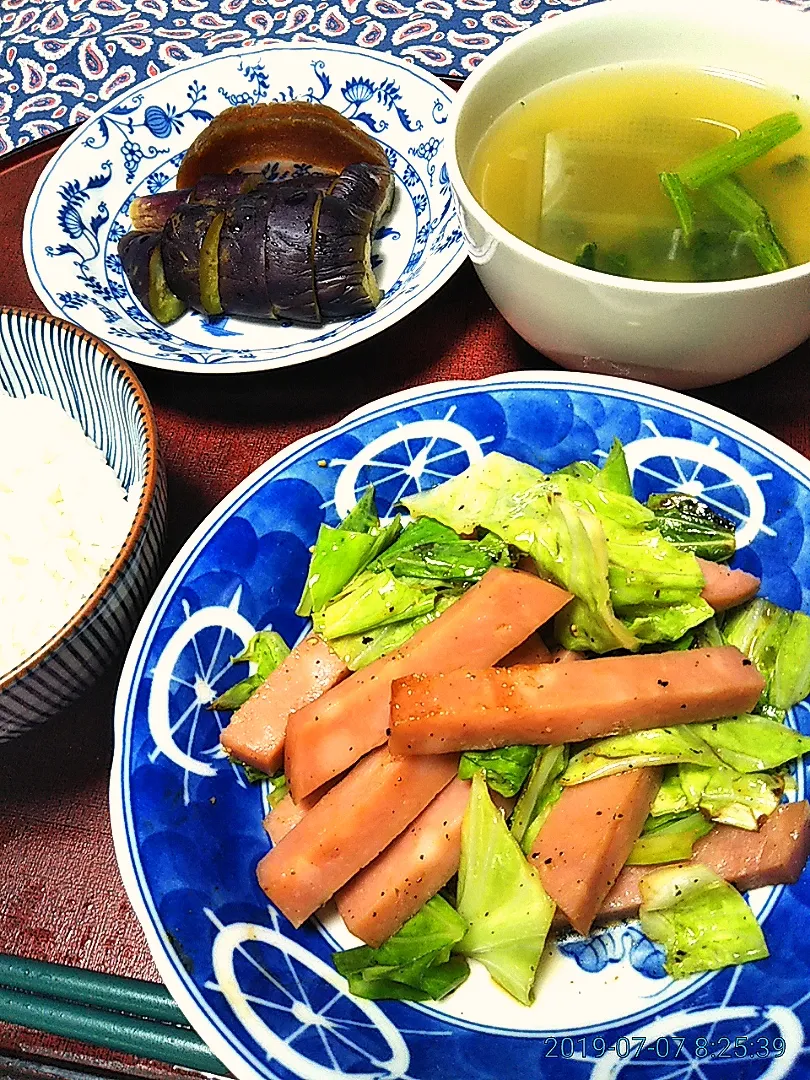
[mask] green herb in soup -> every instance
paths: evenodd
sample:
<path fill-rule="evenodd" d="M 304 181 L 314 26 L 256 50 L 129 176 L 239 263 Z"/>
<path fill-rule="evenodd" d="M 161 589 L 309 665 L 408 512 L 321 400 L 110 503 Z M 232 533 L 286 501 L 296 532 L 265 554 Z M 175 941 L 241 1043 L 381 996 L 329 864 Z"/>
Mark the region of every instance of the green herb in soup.
<path fill-rule="evenodd" d="M 561 259 L 604 273 L 653 280 L 690 282 L 728 280 L 772 272 L 810 261 L 810 112 L 800 96 L 733 74 L 657 65 L 626 65 L 598 69 L 552 83 L 509 108 L 485 133 L 472 158 L 467 179 L 475 196 L 495 219 L 526 242 Z"/>

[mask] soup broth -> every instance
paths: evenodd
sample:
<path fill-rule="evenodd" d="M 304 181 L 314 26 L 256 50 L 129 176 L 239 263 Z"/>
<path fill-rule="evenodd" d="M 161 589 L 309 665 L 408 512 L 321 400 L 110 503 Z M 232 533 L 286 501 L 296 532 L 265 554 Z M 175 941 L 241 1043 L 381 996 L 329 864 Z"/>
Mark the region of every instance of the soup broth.
<path fill-rule="evenodd" d="M 688 282 L 740 278 L 764 273 L 744 235 L 702 190 L 688 195 L 694 210 L 694 229 L 686 238 L 674 206 L 658 179 L 661 172 L 674 172 L 705 151 L 736 138 L 740 132 L 783 112 L 797 113 L 802 130 L 733 175 L 766 210 L 789 266 L 810 261 L 810 117 L 805 101 L 796 95 L 730 73 L 644 64 L 602 68 L 557 81 L 516 103 L 492 125 L 476 148 L 466 180 L 480 203 L 501 225 L 526 242 L 561 259 L 613 273 L 653 280 Z"/>

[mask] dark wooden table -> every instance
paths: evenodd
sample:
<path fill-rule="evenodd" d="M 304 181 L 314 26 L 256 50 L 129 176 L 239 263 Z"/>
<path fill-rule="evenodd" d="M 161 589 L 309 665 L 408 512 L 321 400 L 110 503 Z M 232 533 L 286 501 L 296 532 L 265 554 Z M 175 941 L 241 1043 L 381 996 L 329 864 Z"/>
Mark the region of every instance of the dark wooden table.
<path fill-rule="evenodd" d="M 512 370 L 550 368 L 552 364 L 521 341 L 501 319 L 467 264 L 443 290 L 410 318 L 370 342 L 328 359 L 274 373 L 204 378 L 145 369 L 138 372 L 154 405 L 169 483 L 169 531 L 167 561 L 207 512 L 253 469 L 292 440 L 331 423 L 368 400 L 416 384 L 451 378 L 478 378 Z M 158 979 L 142 933 L 126 898 L 115 863 L 107 807 L 107 786 L 112 753 L 112 706 L 117 676 L 115 672 L 75 707 L 31 735 L 0 747 L 0 951 L 152 980 Z M 806 345 L 762 372 L 694 395 L 751 421 L 810 457 L 810 348 Z M 119 1075 L 155 1078 L 192 1073 L 0 1024 L 0 1077 Z M 35 149 L 0 166 L 0 304 L 44 311 L 29 283 L 22 261 L 21 236 L 26 200 L 53 147 Z"/>

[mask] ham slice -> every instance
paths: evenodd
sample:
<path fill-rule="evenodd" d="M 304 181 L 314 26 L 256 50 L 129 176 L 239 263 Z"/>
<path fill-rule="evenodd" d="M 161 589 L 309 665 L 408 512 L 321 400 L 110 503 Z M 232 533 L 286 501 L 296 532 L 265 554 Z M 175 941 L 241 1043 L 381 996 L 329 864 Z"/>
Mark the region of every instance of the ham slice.
<path fill-rule="evenodd" d="M 702 559 L 697 559 L 706 582 L 700 596 L 717 611 L 723 611 L 746 602 L 756 596 L 761 583 L 760 579 L 740 569 L 731 569 L 725 565 Z"/>
<path fill-rule="evenodd" d="M 798 880 L 810 855 L 810 804 L 806 801 L 782 804 L 769 816 L 759 831 L 755 832 L 720 824 L 696 844 L 691 861 L 706 865 L 744 892 L 767 885 L 792 884 Z M 639 884 L 642 878 L 654 870 L 655 866 L 625 866 L 601 905 L 595 921 L 601 924 L 631 918 L 637 915 L 641 900 Z M 559 910 L 553 924 L 557 928 L 567 927 L 568 921 Z"/>
<path fill-rule="evenodd" d="M 505 668 L 520 665 L 533 665 L 551 662 L 552 654 L 538 633 L 533 633 L 523 642 L 515 648 L 496 664 L 498 668 Z"/>
<path fill-rule="evenodd" d="M 274 845 L 278 844 L 287 834 L 301 822 L 310 809 L 315 806 L 324 793 L 319 790 L 298 803 L 294 802 L 290 794 L 286 794 L 272 811 L 264 818 L 263 825 Z"/>
<path fill-rule="evenodd" d="M 579 933 L 587 934 L 606 897 L 619 876 L 633 846 L 640 834 L 661 780 L 661 770 L 657 768 L 642 768 L 565 788 L 540 830 L 529 855 L 529 860 L 539 873 L 544 888 Z"/>
<path fill-rule="evenodd" d="M 710 720 L 750 711 L 757 701 L 765 683 L 749 659 L 731 645 L 695 650 L 602 657 L 586 661 L 511 668 L 507 670 L 462 668 L 437 674 L 415 675 L 395 680 L 391 689 L 391 736 L 389 742 L 392 753 L 407 755 L 430 754 L 522 744 L 559 744 L 668 725 Z"/>
<path fill-rule="evenodd" d="M 560 647 L 553 652 L 551 656 L 551 662 L 556 664 L 561 663 L 567 663 L 584 660 L 586 658 L 584 653 Z"/>
<path fill-rule="evenodd" d="M 419 815 L 439 791 L 448 785 L 457 772 L 458 758 L 453 755 L 429 758 L 396 759 L 383 747 L 368 756 L 321 798 L 259 863 L 257 870 L 259 883 L 269 898 L 297 928 L 375 857 Z"/>
<path fill-rule="evenodd" d="M 349 675 L 349 669 L 321 638 L 313 633 L 298 645 L 234 714 L 220 736 L 221 745 L 237 759 L 269 775 L 277 773 L 282 765 L 287 722 L 291 714 L 318 698 Z"/>
<path fill-rule="evenodd" d="M 563 607 L 571 598 L 569 593 L 528 573 L 495 567 L 439 617 L 416 633 L 405 645 L 350 676 L 321 699 L 293 714 L 288 723 L 285 764 L 292 797 L 298 801 L 343 771 L 387 739 L 390 717 L 390 697 L 392 680 L 415 671 L 440 672 L 461 662 L 488 667 L 502 658 Z"/>
<path fill-rule="evenodd" d="M 441 889 L 458 870 L 462 821 L 469 801 L 470 783 L 456 777 L 378 857 L 350 881 L 336 896 L 337 909 L 350 931 L 370 946 L 379 947 Z"/>

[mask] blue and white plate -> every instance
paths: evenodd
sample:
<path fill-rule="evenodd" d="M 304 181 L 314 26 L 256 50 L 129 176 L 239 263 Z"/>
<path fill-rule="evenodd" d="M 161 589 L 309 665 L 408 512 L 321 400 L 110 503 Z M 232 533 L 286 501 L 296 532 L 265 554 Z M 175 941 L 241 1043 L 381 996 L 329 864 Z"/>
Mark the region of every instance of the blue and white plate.
<path fill-rule="evenodd" d="M 738 565 L 763 576 L 763 593 L 780 604 L 810 611 L 810 464 L 774 439 L 728 414 L 665 390 L 612 379 L 555 373 L 525 373 L 478 382 L 437 384 L 385 398 L 283 451 L 245 480 L 199 527 L 172 564 L 143 619 L 124 668 L 116 709 L 116 751 L 111 788 L 112 821 L 119 866 L 162 976 L 196 1030 L 240 1080 L 479 1080 L 524 1076 L 539 1080 L 682 1080 L 752 1080 L 808 1076 L 805 1029 L 810 1026 L 810 954 L 807 949 L 810 880 L 750 894 L 772 950 L 770 960 L 675 983 L 664 975 L 660 953 L 630 924 L 552 946 L 531 1009 L 511 1001 L 479 967 L 463 987 L 441 1004 L 374 1003 L 352 999 L 330 963 L 330 953 L 352 941 L 333 914 L 295 930 L 267 902 L 255 879 L 255 866 L 269 846 L 261 822 L 265 807 L 262 791 L 249 785 L 218 751 L 219 717 L 203 706 L 235 678 L 227 662 L 256 629 L 274 627 L 292 644 L 306 628 L 294 612 L 319 522 L 335 523 L 370 481 L 375 484 L 383 513 L 405 494 L 437 484 L 495 449 L 550 471 L 583 457 L 598 463 L 616 435 L 624 442 L 637 496 L 672 488 L 696 493 L 739 523 Z M 806 704 L 794 710 L 792 722 L 810 730 Z M 805 797 L 802 773 L 796 797 Z"/>
<path fill-rule="evenodd" d="M 444 133 L 451 92 L 435 77 L 400 60 L 341 43 L 293 44 L 282 42 L 251 50 L 235 49 L 185 63 L 127 90 L 93 115 L 63 146 L 46 166 L 29 201 L 24 226 L 24 257 L 32 286 L 49 311 L 87 329 L 132 362 L 172 370 L 233 373 L 277 368 L 325 356 L 368 339 L 413 312 L 445 283 L 466 257 L 451 198 L 445 160 Z M 371 255 L 385 296 L 376 310 L 365 316 L 309 328 L 228 317 L 208 318 L 190 312 L 169 327 L 160 327 L 138 304 L 122 271 L 116 243 L 131 228 L 127 212 L 134 197 L 173 188 L 178 166 L 188 146 L 213 116 L 232 105 L 293 99 L 321 102 L 334 108 L 382 143 L 397 179 L 396 203 L 377 234 Z"/>

